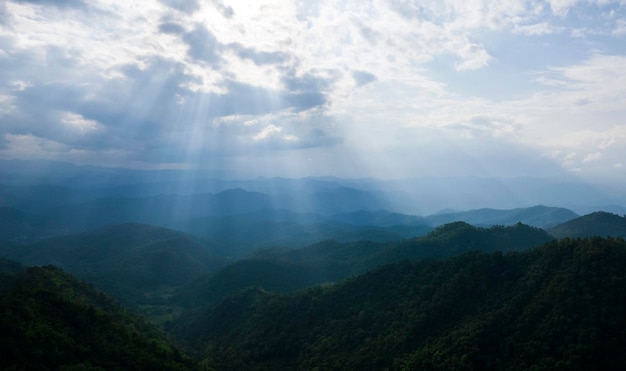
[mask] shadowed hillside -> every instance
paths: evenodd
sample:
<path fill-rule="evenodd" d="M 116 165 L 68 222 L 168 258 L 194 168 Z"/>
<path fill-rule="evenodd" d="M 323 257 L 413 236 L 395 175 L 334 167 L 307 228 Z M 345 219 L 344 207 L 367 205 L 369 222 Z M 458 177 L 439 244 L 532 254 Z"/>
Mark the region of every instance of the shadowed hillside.
<path fill-rule="evenodd" d="M 54 267 L 43 267 L 29 268 L 26 272 L 16 275 L 14 280 L 5 291 L 0 293 L 0 368 L 7 370 L 43 370 L 58 369 L 85 370 L 194 370 L 194 363 L 171 346 L 160 331 L 140 317 L 130 314 L 107 296 Z"/>

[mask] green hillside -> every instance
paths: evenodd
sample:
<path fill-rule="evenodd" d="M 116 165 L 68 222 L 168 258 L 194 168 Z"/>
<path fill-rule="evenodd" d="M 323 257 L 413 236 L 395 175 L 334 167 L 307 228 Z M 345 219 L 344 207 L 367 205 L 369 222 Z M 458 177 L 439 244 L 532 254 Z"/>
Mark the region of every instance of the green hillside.
<path fill-rule="evenodd" d="M 604 237 L 608 236 L 617 237 L 626 237 L 626 217 L 621 217 L 615 214 L 604 212 L 594 212 L 580 217 L 546 230 L 557 238 L 569 237 L 574 238 L 578 238 L 598 236 Z"/>
<path fill-rule="evenodd" d="M 31 268 L 15 277 L 15 281 L 0 295 L 0 368 L 4 370 L 195 370 L 194 363 L 169 344 L 162 333 L 143 319 L 129 313 L 107 296 L 53 266 Z"/>
<path fill-rule="evenodd" d="M 316 287 L 285 295 L 273 294 L 258 288 L 252 288 L 230 297 L 198 316 L 184 317 L 169 328 L 192 349 L 208 357 L 215 367 L 222 370 L 316 369 L 495 370 L 546 369 L 580 370 L 625 368 L 626 322 L 626 243 L 623 239 L 595 239 L 555 241 L 526 253 L 473 253 L 442 261 L 429 260 L 388 265 L 333 286 Z"/>

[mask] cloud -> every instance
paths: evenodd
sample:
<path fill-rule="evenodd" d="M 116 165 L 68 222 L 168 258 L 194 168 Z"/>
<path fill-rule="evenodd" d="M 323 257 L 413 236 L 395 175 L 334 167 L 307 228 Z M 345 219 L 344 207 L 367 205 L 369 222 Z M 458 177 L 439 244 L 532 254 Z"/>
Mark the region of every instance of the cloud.
<path fill-rule="evenodd" d="M 566 28 L 562 27 L 557 27 L 552 25 L 547 22 L 543 22 L 539 23 L 526 25 L 520 25 L 515 27 L 514 31 L 520 33 L 527 35 L 534 36 L 539 36 L 552 34 L 556 33 L 561 32 Z"/>
<path fill-rule="evenodd" d="M 188 47 L 188 55 L 193 59 L 197 61 L 202 61 L 212 65 L 217 64 L 221 59 L 220 52 L 222 48 L 221 44 L 217 40 L 215 36 L 204 26 L 197 24 L 193 30 L 184 34 L 182 38 Z"/>
<path fill-rule="evenodd" d="M 619 19 L 617 20 L 616 21 L 616 25 L 612 32 L 613 35 L 618 36 L 626 35 L 626 20 L 624 19 Z"/>
<path fill-rule="evenodd" d="M 170 34 L 179 35 L 184 33 L 185 29 L 180 24 L 172 22 L 164 22 L 166 23 L 161 23 L 159 26 L 159 31 L 163 33 Z"/>
<path fill-rule="evenodd" d="M 279 134 L 282 130 L 283 129 L 272 124 L 268 124 L 270 125 L 265 126 L 259 133 L 253 136 L 253 139 L 256 141 L 267 139 L 268 137 L 273 136 Z"/>
<path fill-rule="evenodd" d="M 9 17 L 9 12 L 7 8 L 7 3 L 5 2 L 0 2 L 0 25 L 7 24 Z"/>
<path fill-rule="evenodd" d="M 374 74 L 364 71 L 354 71 L 352 74 L 357 86 L 363 86 L 368 84 L 377 80 L 377 78 Z"/>
<path fill-rule="evenodd" d="M 468 138 L 487 137 L 493 138 L 506 136 L 507 137 L 515 136 L 521 127 L 515 124 L 511 118 L 482 116 L 475 116 L 468 120 L 444 126 L 446 129 L 458 131 Z"/>
<path fill-rule="evenodd" d="M 15 2 L 22 3 L 27 3 L 39 5 L 50 6 L 56 7 L 60 9 L 73 8 L 86 8 L 88 4 L 81 0 L 14 0 Z"/>
<path fill-rule="evenodd" d="M 252 60 L 255 64 L 259 65 L 272 64 L 280 64 L 286 61 L 288 58 L 287 54 L 283 52 L 268 52 L 258 51 L 253 48 L 245 47 L 238 43 L 234 43 L 227 46 L 234 51 L 240 58 Z"/>
<path fill-rule="evenodd" d="M 229 19 L 235 15 L 235 13 L 232 7 L 224 4 L 224 3 L 218 0 L 211 0 L 212 3 L 216 8 L 224 17 Z"/>
<path fill-rule="evenodd" d="M 594 152 L 596 153 L 591 153 L 586 155 L 582 160 L 582 163 L 587 163 L 599 160 L 600 159 L 603 157 L 602 153 L 598 152 Z"/>
<path fill-rule="evenodd" d="M 549 4 L 551 9 L 554 14 L 561 17 L 566 16 L 570 8 L 580 1 L 581 0 L 549 0 L 547 1 Z"/>
<path fill-rule="evenodd" d="M 487 66 L 489 62 L 492 58 L 482 45 L 470 43 L 467 43 L 459 49 L 458 53 L 462 60 L 461 62 L 457 63 L 455 67 L 457 71 L 477 70 Z"/>
<path fill-rule="evenodd" d="M 180 11 L 186 13 L 192 13 L 196 11 L 200 8 L 200 3 L 196 0 L 158 0 L 162 3 L 172 8 Z"/>

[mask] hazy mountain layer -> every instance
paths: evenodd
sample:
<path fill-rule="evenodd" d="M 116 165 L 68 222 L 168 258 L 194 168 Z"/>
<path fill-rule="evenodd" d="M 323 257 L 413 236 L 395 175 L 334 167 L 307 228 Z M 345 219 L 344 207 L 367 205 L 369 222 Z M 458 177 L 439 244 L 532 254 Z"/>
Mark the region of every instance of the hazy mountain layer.
<path fill-rule="evenodd" d="M 346 179 L 326 177 L 294 179 L 278 178 L 261 178 L 244 180 L 228 179 L 217 179 L 215 175 L 199 171 L 167 170 L 143 170 L 74 165 L 67 163 L 47 161 L 0 160 L 0 182 L 6 185 L 0 187 L 0 205 L 31 211 L 30 207 L 46 207 L 101 198 L 132 198 L 168 195 L 215 194 L 226 190 L 238 188 L 270 196 L 282 208 L 301 211 L 311 211 L 327 214 L 350 212 L 362 210 L 383 210 L 416 215 L 428 215 L 443 209 L 466 210 L 481 208 L 510 209 L 542 204 L 587 211 L 591 206 L 597 211 L 597 205 L 614 205 L 618 208 L 623 207 L 624 191 L 587 184 L 575 178 L 543 178 L 521 177 L 512 178 L 464 177 L 426 177 L 409 179 L 387 180 L 369 178 L 363 179 Z M 31 186 L 25 194 L 24 189 L 12 188 L 7 191 L 8 186 Z M 528 220 L 515 220 L 531 224 Z M 139 222 L 149 222 L 140 220 L 129 220 Z M 56 197 L 46 197 L 53 193 Z M 54 188 L 56 193 L 48 192 Z M 330 201 L 325 204 L 319 201 Z"/>
<path fill-rule="evenodd" d="M 129 303 L 137 303 L 148 300 L 154 295 L 188 283 L 202 275 L 215 271 L 226 262 L 211 251 L 210 247 L 197 238 L 176 231 L 139 224 L 124 224 L 112 226 L 81 234 L 45 239 L 29 245 L 9 245 L 0 252 L 6 256 L 29 265 L 44 265 L 53 264 L 94 283 L 100 288 Z"/>
<path fill-rule="evenodd" d="M 560 208 L 541 206 L 536 206 L 527 208 L 519 208 L 507 210 L 485 209 L 472 210 L 461 212 L 450 212 L 427 216 L 426 220 L 432 225 L 439 225 L 459 221 L 463 221 L 475 225 L 511 225 L 520 222 L 529 225 L 542 228 L 549 227 L 565 222 L 578 217 L 578 215 L 572 211 L 564 208 Z"/>

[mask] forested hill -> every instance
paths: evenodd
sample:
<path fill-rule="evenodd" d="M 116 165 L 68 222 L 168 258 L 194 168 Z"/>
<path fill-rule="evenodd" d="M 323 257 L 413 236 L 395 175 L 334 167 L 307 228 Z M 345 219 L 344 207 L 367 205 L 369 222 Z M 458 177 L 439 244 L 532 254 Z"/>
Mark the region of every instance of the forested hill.
<path fill-rule="evenodd" d="M 192 370 L 196 365 L 166 342 L 163 334 L 152 325 L 140 317 L 130 314 L 110 298 L 55 267 L 48 266 L 31 268 L 22 273 L 17 273 L 8 281 L 9 275 L 0 277 L 6 288 L 0 292 L 0 369 L 7 370 Z"/>
<path fill-rule="evenodd" d="M 552 242 L 526 253 L 472 253 L 444 261 L 407 262 L 385 266 L 337 285 L 311 288 L 292 294 L 280 295 L 253 288 L 230 297 L 193 320 L 188 317 L 171 326 L 171 330 L 191 347 L 204 354 L 215 367 L 222 370 L 313 369 L 365 369 L 496 370 L 551 369 L 583 370 L 596 369 L 626 369 L 626 315 L 626 242 L 622 239 L 566 239 Z"/>
<path fill-rule="evenodd" d="M 588 237 L 599 236 L 604 237 L 608 236 L 617 237 L 626 237 L 626 217 L 621 217 L 615 214 L 604 212 L 595 212 L 574 219 L 551 228 L 547 229 L 549 233 L 558 238 L 567 237 Z"/>

